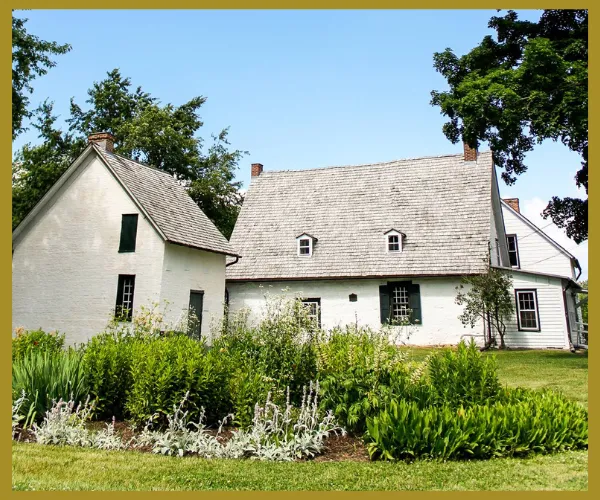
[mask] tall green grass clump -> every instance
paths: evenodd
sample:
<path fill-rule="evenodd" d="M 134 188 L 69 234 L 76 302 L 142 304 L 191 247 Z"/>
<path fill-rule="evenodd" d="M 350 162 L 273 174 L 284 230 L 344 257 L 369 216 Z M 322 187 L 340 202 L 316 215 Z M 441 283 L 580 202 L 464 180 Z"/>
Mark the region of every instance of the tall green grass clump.
<path fill-rule="evenodd" d="M 41 420 L 46 412 L 52 407 L 52 403 L 61 399 L 66 401 L 71 400 L 78 402 L 84 401 L 88 393 L 88 386 L 85 375 L 81 352 L 73 349 L 65 351 L 43 351 L 33 350 L 12 363 L 12 387 L 13 401 L 24 393 L 26 398 L 22 405 L 22 413 L 29 416 L 26 425 Z"/>

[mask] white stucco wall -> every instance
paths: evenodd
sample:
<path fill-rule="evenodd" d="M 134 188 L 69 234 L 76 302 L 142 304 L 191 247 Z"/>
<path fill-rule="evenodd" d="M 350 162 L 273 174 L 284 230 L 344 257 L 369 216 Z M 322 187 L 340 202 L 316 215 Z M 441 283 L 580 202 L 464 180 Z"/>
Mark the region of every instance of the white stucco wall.
<path fill-rule="evenodd" d="M 82 342 L 104 329 L 110 316 L 114 312 L 119 274 L 135 274 L 134 310 L 142 303 L 159 300 L 164 250 L 164 242 L 120 185 L 95 154 L 90 154 L 79 168 L 25 230 L 18 235 L 13 242 L 14 252 L 12 262 L 12 328 L 21 326 L 27 329 L 42 328 L 47 331 L 56 330 L 65 333 L 68 344 Z M 126 213 L 139 213 L 136 249 L 133 253 L 118 253 L 122 215 Z"/>
<path fill-rule="evenodd" d="M 265 293 L 276 294 L 286 293 L 291 297 L 299 295 L 305 298 L 321 298 L 321 326 L 326 329 L 356 323 L 376 329 L 381 328 L 380 315 L 379 286 L 385 284 L 388 280 L 365 279 L 344 280 L 295 281 L 252 283 L 227 282 L 230 298 L 230 314 L 248 307 L 252 313 L 250 319 L 255 321 L 264 313 Z M 411 332 L 408 343 L 418 345 L 457 344 L 463 334 L 481 335 L 484 327 L 464 328 L 458 317 L 463 308 L 454 303 L 459 278 L 420 278 L 411 280 L 420 286 L 422 317 L 422 324 L 409 327 Z M 349 302 L 349 295 L 355 293 L 358 298 L 356 302 Z M 286 288 L 290 289 L 286 292 L 282 292 Z"/>
<path fill-rule="evenodd" d="M 537 293 L 540 327 L 540 332 L 524 331 L 519 331 L 516 315 L 507 327 L 506 340 L 507 345 L 514 347 L 539 348 L 569 348 L 566 318 L 564 305 L 561 279 L 557 278 L 530 274 L 519 272 L 513 272 L 513 289 L 535 289 Z"/>
<path fill-rule="evenodd" d="M 202 332 L 203 336 L 208 334 L 213 326 L 222 320 L 223 316 L 225 295 L 225 256 L 223 255 L 171 244 L 167 244 L 165 254 L 162 276 L 161 303 L 167 300 L 169 303 L 165 320 L 170 324 L 176 324 L 189 307 L 190 290 L 200 290 L 204 291 L 202 318 Z"/>
<path fill-rule="evenodd" d="M 534 229 L 511 210 L 503 205 L 502 210 L 504 221 L 505 230 L 507 235 L 516 234 L 520 264 L 520 269 L 525 270 L 558 275 L 573 278 L 576 276 L 570 258 L 562 252 L 554 245 L 548 241 L 545 237 L 537 233 Z"/>

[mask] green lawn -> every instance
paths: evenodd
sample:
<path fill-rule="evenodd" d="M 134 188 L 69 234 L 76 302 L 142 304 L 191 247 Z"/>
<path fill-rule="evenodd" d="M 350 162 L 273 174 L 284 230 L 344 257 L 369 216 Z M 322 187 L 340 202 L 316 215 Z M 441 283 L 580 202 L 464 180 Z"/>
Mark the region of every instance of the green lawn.
<path fill-rule="evenodd" d="M 311 490 L 588 490 L 588 454 L 584 451 L 564 453 L 527 459 L 500 459 L 483 462 L 449 462 L 445 463 L 422 461 L 411 463 L 325 462 L 279 463 L 245 461 L 205 460 L 192 457 L 180 459 L 133 452 L 107 452 L 76 448 L 60 448 L 34 444 L 12 443 L 12 483 L 15 490 Z M 509 385 L 536 388 L 547 387 L 558 390 L 587 406 L 587 353 L 579 354 L 557 351 L 510 351 L 496 353 L 502 381 Z M 427 349 L 410 349 L 415 359 L 427 355 Z"/>
<path fill-rule="evenodd" d="M 76 448 L 62 448 L 33 444 L 13 444 L 13 488 L 20 490 L 301 490 L 549 490 L 587 490 L 587 452 L 572 452 L 528 459 L 500 459 L 481 463 L 458 462 L 436 463 L 423 461 L 411 464 L 402 463 L 334 462 L 276 463 L 230 460 L 205 460 L 193 457 L 183 458 L 157 456 L 135 452 L 107 452 Z"/>
<path fill-rule="evenodd" d="M 501 351 L 493 350 L 485 354 L 496 356 L 498 364 L 500 380 L 510 386 L 518 386 L 536 389 L 547 388 L 559 391 L 568 397 L 580 402 L 587 408 L 588 398 L 588 351 L 573 353 L 569 351 L 555 350 L 509 350 Z M 407 348 L 413 359 L 421 360 L 433 350 L 429 348 Z"/>

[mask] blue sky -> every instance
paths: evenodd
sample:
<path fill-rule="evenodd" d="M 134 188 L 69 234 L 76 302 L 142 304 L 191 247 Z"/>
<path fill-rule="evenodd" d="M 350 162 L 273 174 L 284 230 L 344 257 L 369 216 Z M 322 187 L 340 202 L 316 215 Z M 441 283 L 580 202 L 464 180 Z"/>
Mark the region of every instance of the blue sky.
<path fill-rule="evenodd" d="M 209 98 L 201 111 L 204 139 L 229 126 L 231 147 L 251 152 L 241 162 L 237 177 L 246 187 L 250 177 L 250 163 L 261 162 L 266 170 L 297 169 L 388 161 L 401 158 L 457 153 L 463 146 L 451 144 L 440 131 L 445 120 L 430 103 L 430 90 L 445 90 L 445 79 L 433 70 L 433 53 L 450 47 L 460 56 L 475 46 L 485 35 L 494 33 L 486 26 L 495 10 L 450 11 L 234 11 L 42 10 L 21 12 L 16 15 L 28 18 L 27 30 L 43 39 L 72 44 L 73 51 L 57 58 L 57 66 L 34 82 L 33 106 L 47 98 L 55 101 L 55 112 L 67 118 L 70 97 L 83 106 L 91 83 L 102 80 L 110 69 L 120 68 L 122 74 L 165 103 L 182 104 L 198 94 Z M 526 157 L 529 171 L 519 177 L 515 186 L 500 185 L 501 196 L 520 198 L 523 213 L 541 227 L 550 223 L 538 216 L 551 196 L 572 196 L 578 194 L 573 178 L 580 165 L 580 158 L 558 143 L 546 142 Z M 578 246 L 551 225 L 544 230 L 580 259 L 587 276 L 587 242 Z M 13 147 L 38 140 L 34 129 L 18 138 Z M 539 11 L 519 11 L 520 17 L 533 20 L 539 18 Z"/>

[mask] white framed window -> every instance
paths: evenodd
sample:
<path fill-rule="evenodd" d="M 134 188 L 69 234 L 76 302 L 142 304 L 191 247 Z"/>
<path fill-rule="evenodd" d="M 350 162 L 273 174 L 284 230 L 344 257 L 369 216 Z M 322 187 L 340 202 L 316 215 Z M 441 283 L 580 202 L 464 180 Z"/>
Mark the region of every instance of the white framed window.
<path fill-rule="evenodd" d="M 539 310 L 538 306 L 537 293 L 537 289 L 522 289 L 520 290 L 515 290 L 518 327 L 519 331 L 540 331 Z"/>
<path fill-rule="evenodd" d="M 132 315 L 134 295 L 135 281 L 135 275 L 119 275 L 118 278 L 117 295 L 116 299 L 115 316 L 117 317 L 122 321 L 132 321 Z"/>
<path fill-rule="evenodd" d="M 302 233 L 296 237 L 297 245 L 297 255 L 303 257 L 311 257 L 314 250 L 314 246 L 318 239 L 307 233 Z"/>
<path fill-rule="evenodd" d="M 508 250 L 510 265 L 515 268 L 520 268 L 519 254 L 518 251 L 517 234 L 512 234 L 507 236 L 507 242 Z"/>
<path fill-rule="evenodd" d="M 321 298 L 307 298 L 302 300 L 303 305 L 307 308 L 307 315 L 314 323 L 318 328 L 321 328 Z"/>
<path fill-rule="evenodd" d="M 391 305 L 392 306 L 391 315 L 392 320 L 399 321 L 406 321 L 410 319 L 409 295 L 407 287 L 403 286 L 394 286 L 392 290 Z"/>
<path fill-rule="evenodd" d="M 302 238 L 298 239 L 298 255 L 301 256 L 311 256 L 312 254 L 312 240 L 309 238 Z"/>
<path fill-rule="evenodd" d="M 385 233 L 386 243 L 386 251 L 389 253 L 393 253 L 402 252 L 403 248 L 403 234 L 398 231 L 391 229 Z"/>

